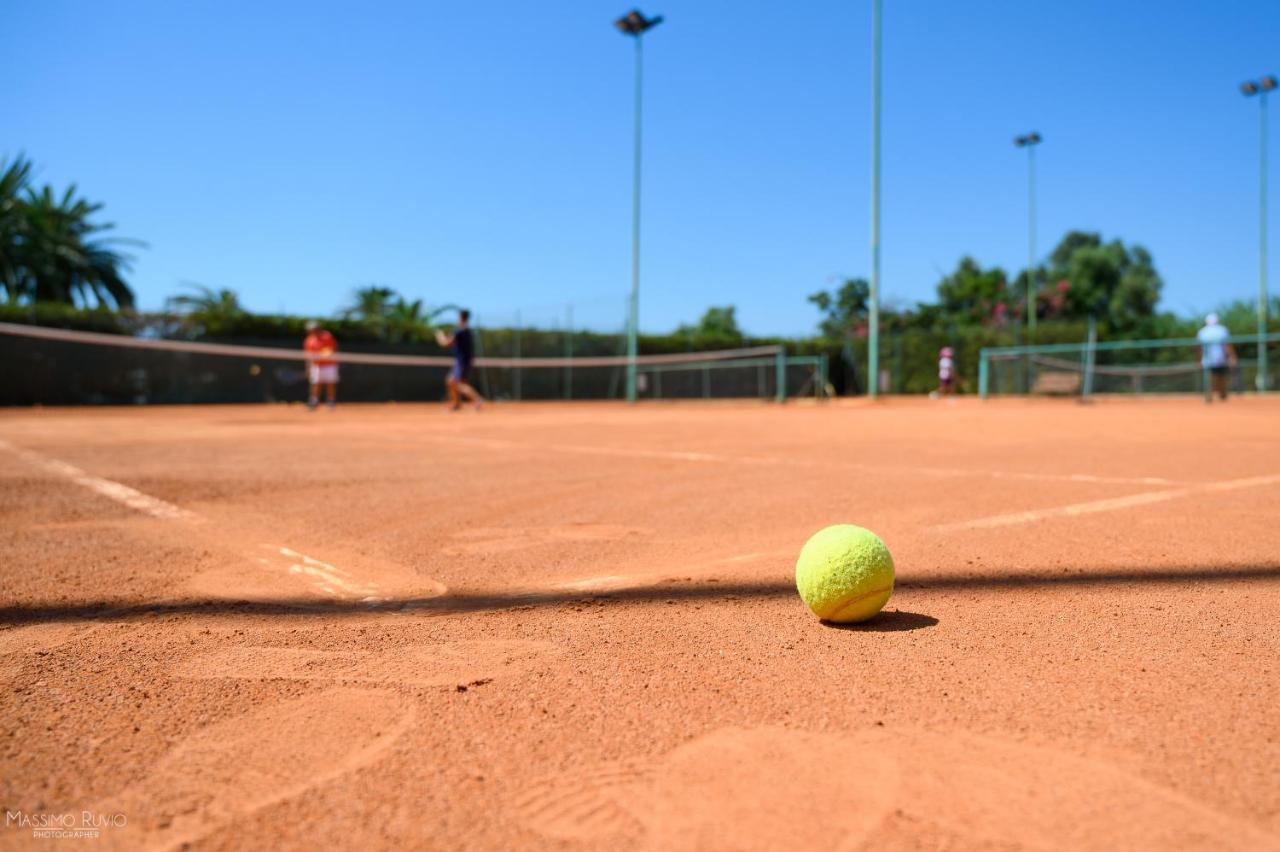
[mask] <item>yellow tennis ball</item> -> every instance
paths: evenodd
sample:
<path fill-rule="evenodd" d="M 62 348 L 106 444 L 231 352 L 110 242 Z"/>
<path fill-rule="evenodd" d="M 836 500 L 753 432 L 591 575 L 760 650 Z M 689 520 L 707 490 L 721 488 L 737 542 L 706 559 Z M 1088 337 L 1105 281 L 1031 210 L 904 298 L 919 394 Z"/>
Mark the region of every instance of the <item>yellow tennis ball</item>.
<path fill-rule="evenodd" d="M 868 529 L 849 524 L 828 526 L 813 535 L 802 548 L 796 564 L 796 583 L 801 598 L 820 619 L 841 623 L 864 621 L 880 611 L 892 594 L 895 575 L 892 557 L 884 542 Z"/>

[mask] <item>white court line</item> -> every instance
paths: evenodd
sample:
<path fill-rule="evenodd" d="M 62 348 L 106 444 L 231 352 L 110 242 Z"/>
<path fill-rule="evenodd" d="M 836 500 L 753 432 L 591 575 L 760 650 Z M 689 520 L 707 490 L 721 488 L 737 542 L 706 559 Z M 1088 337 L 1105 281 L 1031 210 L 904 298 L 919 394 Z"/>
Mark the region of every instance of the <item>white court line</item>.
<path fill-rule="evenodd" d="M 0 439 L 0 448 L 12 452 L 29 463 L 70 480 L 101 495 L 156 518 L 167 520 L 195 521 L 200 520 L 196 514 L 160 499 L 143 493 L 121 483 L 94 476 L 75 466 L 59 460 L 48 458 Z"/>
<path fill-rule="evenodd" d="M 604 455 L 620 455 L 649 458 L 724 463 L 738 463 L 751 465 L 808 467 L 818 469 L 839 469 L 869 472 L 902 473 L 950 477 L 964 477 L 1119 484 L 1176 484 L 1171 480 L 1154 477 L 1129 478 L 1096 476 L 1087 474 L 1044 474 L 929 467 L 872 465 L 835 460 L 793 459 L 757 456 L 728 456 L 701 452 L 603 448 L 584 445 L 551 445 L 550 449 L 569 452 Z"/>
<path fill-rule="evenodd" d="M 947 533 L 1019 525 L 1055 518 L 1070 517 L 1113 511 L 1163 502 L 1199 494 L 1217 493 L 1280 484 L 1280 474 L 1206 483 L 1188 487 L 1148 492 L 1042 509 L 1003 514 L 930 527 L 928 531 L 935 533 Z M 593 577 L 558 583 L 556 587 L 574 590 L 614 590 L 632 585 L 652 585 L 679 571 L 672 570 L 662 574 Z M 728 557 L 683 569 L 688 572 L 760 558 L 790 555 L 790 550 L 752 553 Z"/>
<path fill-rule="evenodd" d="M 9 451 L 31 464 L 75 483 L 92 491 L 157 519 L 187 523 L 203 523 L 207 520 L 200 515 L 139 491 L 124 484 L 92 475 L 73 465 L 11 444 L 0 438 L 0 449 Z M 338 595 L 338 589 L 372 606 L 379 604 L 383 599 L 376 596 L 377 583 L 360 584 L 354 581 L 349 573 L 330 564 L 288 548 L 268 544 L 264 546 L 289 560 L 284 567 L 292 574 L 309 576 L 312 585 L 329 596 Z M 270 568 L 274 565 L 266 559 L 256 558 L 257 562 Z"/>
<path fill-rule="evenodd" d="M 427 439 L 466 444 L 494 449 L 524 449 L 534 451 L 550 451 L 588 455 L 725 464 L 798 467 L 829 470 L 834 469 L 906 474 L 916 474 L 954 478 L 964 477 L 1103 484 L 1156 485 L 1175 485 L 1176 481 L 1159 477 L 1117 477 L 1086 474 L 1048 474 L 932 467 L 873 465 L 835 460 L 730 455 L 693 451 L 662 450 L 570 444 L 553 444 L 541 446 L 508 440 L 441 434 L 424 434 Z"/>
<path fill-rule="evenodd" d="M 947 532 L 1000 527 L 1031 523 L 1053 518 L 1074 516 L 1113 511 L 1172 500 L 1192 495 L 1236 490 L 1280 484 L 1280 474 L 1206 483 L 1190 487 L 1161 490 L 1042 509 L 996 515 L 955 523 L 939 525 L 929 529 L 934 532 Z"/>
<path fill-rule="evenodd" d="M 269 544 L 263 546 L 278 550 L 279 554 L 293 561 L 289 566 L 290 573 L 307 575 L 314 578 L 320 589 L 330 595 L 336 595 L 335 587 L 353 596 L 359 596 L 361 601 L 367 603 L 381 603 L 383 599 L 373 594 L 378 588 L 376 583 L 360 584 L 353 579 L 350 573 L 334 566 L 286 547 L 275 548 Z M 260 558 L 260 563 L 270 566 L 270 562 Z"/>
<path fill-rule="evenodd" d="M 592 455 L 618 456 L 637 458 L 652 458 L 668 460 L 725 463 L 738 462 L 752 464 L 770 464 L 775 460 L 758 458 L 723 456 L 704 452 L 649 450 L 639 448 L 625 449 L 580 445 L 553 444 L 546 448 L 554 451 Z"/>
<path fill-rule="evenodd" d="M 960 468 L 916 468 L 920 472 L 944 476 L 962 477 L 967 476 L 980 476 L 998 479 L 1006 479 L 1036 481 L 1053 481 L 1104 484 L 1164 485 L 1180 484 L 1176 481 L 1160 477 L 1123 477 L 1101 476 L 1089 474 L 1044 474 L 1021 472 L 987 471 L 977 471 Z"/>

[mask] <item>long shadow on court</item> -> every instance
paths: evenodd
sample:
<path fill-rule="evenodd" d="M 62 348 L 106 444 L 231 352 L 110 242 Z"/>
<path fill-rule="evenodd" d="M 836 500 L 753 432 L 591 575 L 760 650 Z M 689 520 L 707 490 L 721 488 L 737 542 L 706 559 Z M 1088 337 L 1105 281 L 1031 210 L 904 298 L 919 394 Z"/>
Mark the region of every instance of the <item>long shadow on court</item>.
<path fill-rule="evenodd" d="M 545 606 L 601 606 L 613 603 L 662 603 L 694 600 L 721 601 L 791 597 L 797 593 L 790 577 L 779 581 L 656 585 L 589 592 L 578 591 L 448 593 L 438 597 L 393 599 L 375 605 L 353 602 L 319 602 L 309 598 L 281 598 L 255 602 L 220 599 L 197 599 L 128 603 L 106 601 L 16 604 L 0 607 L 0 625 L 13 626 L 28 624 L 85 621 L 110 621 L 169 615 L 216 616 L 222 615 L 323 616 L 370 616 L 393 613 L 417 612 L 446 614 Z M 1071 570 L 1055 574 L 1040 572 L 972 573 L 951 575 L 899 576 L 896 590 L 987 590 L 1130 585 L 1280 581 L 1280 564 L 1215 568 L 1174 568 L 1151 571 L 1121 570 Z M 937 622 L 932 617 L 913 613 L 887 611 L 877 620 L 855 629 L 888 631 L 917 629 Z"/>
<path fill-rule="evenodd" d="M 1061 569 L 1059 573 L 1050 573 L 1045 570 L 1034 572 L 969 573 L 952 575 L 912 576 L 899 576 L 895 589 L 941 589 L 964 588 L 986 589 L 1124 584 L 1166 584 L 1260 580 L 1280 581 L 1280 564 L 1221 567 L 1172 568 L 1155 570 L 1131 569 Z"/>
<path fill-rule="evenodd" d="M 262 601 L 239 601 L 223 599 L 191 599 L 121 604 L 103 601 L 63 604 L 18 604 L 0 608 L 0 625 L 87 620 L 114 620 L 176 614 L 205 615 L 276 615 L 302 617 L 313 614 L 331 616 L 368 616 L 383 613 L 456 613 L 562 605 L 577 608 L 598 606 L 615 602 L 676 602 L 684 600 L 709 600 L 732 601 L 797 595 L 793 582 L 730 583 L 718 582 L 701 585 L 687 583 L 585 592 L 565 590 L 541 592 L 452 592 L 436 597 L 390 599 L 373 605 L 359 602 L 329 602 L 308 598 L 280 598 Z"/>

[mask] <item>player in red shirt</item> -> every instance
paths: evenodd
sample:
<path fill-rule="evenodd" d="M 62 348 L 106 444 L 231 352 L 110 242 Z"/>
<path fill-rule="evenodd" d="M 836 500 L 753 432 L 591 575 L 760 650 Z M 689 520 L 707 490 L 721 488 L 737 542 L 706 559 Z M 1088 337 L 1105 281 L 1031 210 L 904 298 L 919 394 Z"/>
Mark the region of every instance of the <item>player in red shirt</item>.
<path fill-rule="evenodd" d="M 319 391 L 322 386 L 326 396 L 327 406 L 333 410 L 336 402 L 336 387 L 338 380 L 338 362 L 332 357 L 337 349 L 336 339 L 328 330 L 320 328 L 316 321 L 308 321 L 306 325 L 307 335 L 304 341 L 303 347 L 307 363 L 309 384 L 308 410 L 314 410 L 319 402 Z"/>

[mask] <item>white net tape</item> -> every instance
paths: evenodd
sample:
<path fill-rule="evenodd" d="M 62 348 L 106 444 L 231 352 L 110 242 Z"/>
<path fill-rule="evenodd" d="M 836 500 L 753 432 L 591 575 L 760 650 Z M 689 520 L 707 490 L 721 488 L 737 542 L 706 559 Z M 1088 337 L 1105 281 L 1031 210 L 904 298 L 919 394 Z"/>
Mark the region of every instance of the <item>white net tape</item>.
<path fill-rule="evenodd" d="M 204 355 L 261 358 L 296 362 L 306 360 L 300 349 L 179 341 L 70 330 L 5 323 L 0 323 L 0 334 L 69 343 L 77 343 Z M 474 360 L 476 367 L 546 367 L 555 368 L 609 366 L 625 366 L 631 362 L 627 356 L 606 356 L 503 358 L 482 356 Z M 708 362 L 756 358 L 781 354 L 782 347 L 774 345 L 702 352 L 637 356 L 635 362 L 638 366 Z M 342 363 L 399 366 L 448 367 L 455 361 L 451 356 L 424 356 L 337 352 L 330 358 Z"/>

